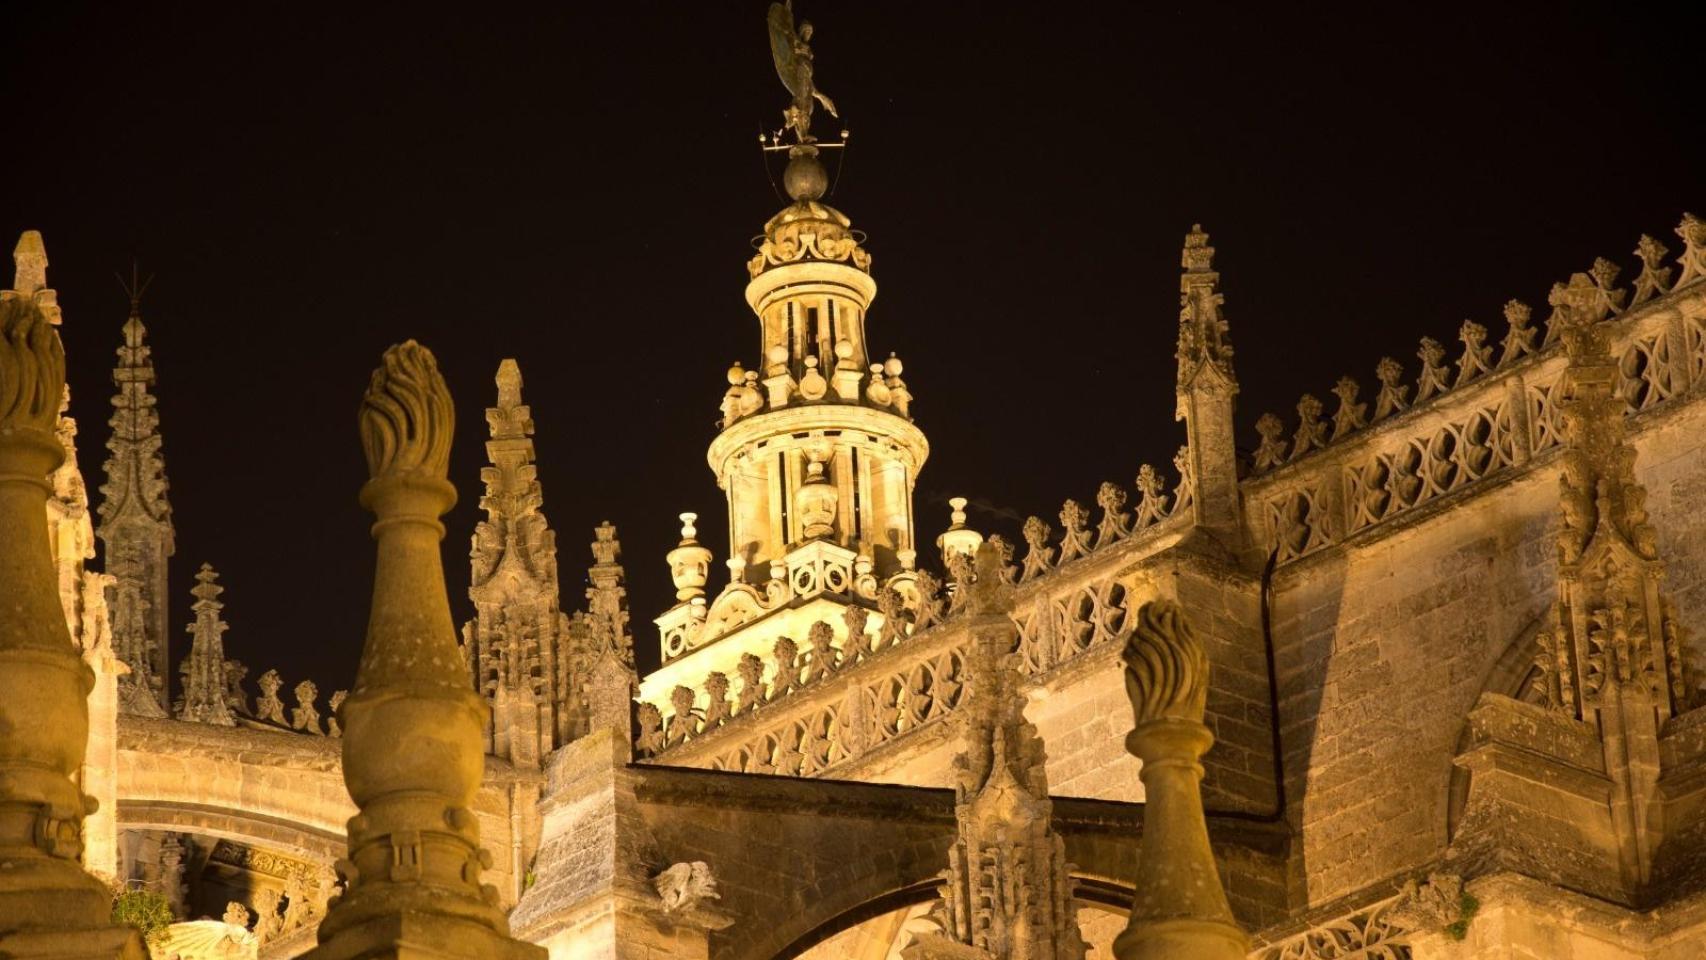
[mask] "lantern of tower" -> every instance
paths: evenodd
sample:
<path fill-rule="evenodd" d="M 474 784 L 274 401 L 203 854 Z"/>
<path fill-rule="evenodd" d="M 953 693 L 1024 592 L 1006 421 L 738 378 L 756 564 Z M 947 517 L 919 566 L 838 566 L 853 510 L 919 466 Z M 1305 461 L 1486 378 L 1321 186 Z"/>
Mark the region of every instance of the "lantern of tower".
<path fill-rule="evenodd" d="M 873 364 L 865 322 L 876 293 L 869 256 L 847 216 L 820 201 L 828 181 L 814 146 L 795 146 L 784 180 L 794 201 L 767 222 L 758 250 L 748 264 L 747 302 L 759 319 L 761 375 L 742 403 L 725 404 L 723 430 L 710 447 L 708 461 L 729 501 L 730 556 L 742 558 L 748 580 L 764 576 L 772 562 L 806 541 L 823 540 L 871 557 L 878 577 L 900 570 L 899 551 L 916 548 L 911 493 L 928 451 L 925 437 L 911 421 L 911 393 L 901 379 L 902 363 L 896 358 Z"/>
<path fill-rule="evenodd" d="M 817 624 L 844 624 L 849 607 L 863 607 L 874 630 L 880 628 L 879 595 L 913 577 L 917 546 L 912 502 L 916 479 L 929 453 L 924 433 L 912 422 L 913 398 L 899 357 L 875 355 L 867 340 L 867 314 L 876 294 L 869 255 L 846 215 L 822 202 L 828 182 L 815 141 L 792 145 L 784 181 L 792 202 L 768 221 L 748 266 L 747 302 L 759 321 L 756 356 L 730 365 L 720 405 L 721 427 L 706 457 L 728 504 L 728 581 L 719 589 L 705 589 L 711 552 L 689 533 L 669 558 L 679 603 L 658 618 L 664 666 L 642 682 L 642 700 L 664 704 L 679 684 L 697 685 L 710 672 L 734 673 L 743 654 L 769 656 L 780 638 L 802 639 Z"/>

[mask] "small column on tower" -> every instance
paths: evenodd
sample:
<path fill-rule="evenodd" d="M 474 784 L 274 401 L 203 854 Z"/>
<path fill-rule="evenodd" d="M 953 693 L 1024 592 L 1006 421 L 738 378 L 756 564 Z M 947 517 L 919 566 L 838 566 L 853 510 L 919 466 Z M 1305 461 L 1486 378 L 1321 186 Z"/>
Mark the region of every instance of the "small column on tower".
<path fill-rule="evenodd" d="M 938 536 L 936 543 L 941 552 L 945 564 L 951 565 L 956 557 L 973 558 L 983 541 L 982 534 L 968 526 L 966 508 L 969 502 L 966 497 L 952 497 L 948 500 L 951 510 L 951 526 L 942 534 Z"/>

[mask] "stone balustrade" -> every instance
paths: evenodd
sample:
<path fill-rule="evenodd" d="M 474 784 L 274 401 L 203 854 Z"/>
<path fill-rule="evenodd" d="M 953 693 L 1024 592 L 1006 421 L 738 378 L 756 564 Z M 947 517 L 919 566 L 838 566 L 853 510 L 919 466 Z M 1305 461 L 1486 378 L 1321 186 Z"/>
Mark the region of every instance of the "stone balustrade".
<path fill-rule="evenodd" d="M 1393 914 L 1400 903 L 1400 897 L 1389 897 L 1345 913 L 1315 922 L 1303 930 L 1257 946 L 1249 955 L 1249 960 L 1411 960 L 1411 950 L 1402 940 L 1407 930 Z"/>
<path fill-rule="evenodd" d="M 878 629 L 865 631 L 863 611 L 851 615 L 840 646 L 829 623 L 814 624 L 804 645 L 783 637 L 767 660 L 748 654 L 734 678 L 715 672 L 696 688 L 676 686 L 668 704 L 640 703 L 637 754 L 670 764 L 796 776 L 818 776 L 949 716 L 958 704 L 965 680 L 962 592 L 953 587 L 941 598 L 928 571 L 918 571 L 919 592 L 889 610 Z M 1027 536 L 1035 535 L 1025 571 L 1009 564 L 1004 575 L 1018 584 L 1013 618 L 1018 629 L 1021 668 L 1036 679 L 1113 639 L 1121 631 L 1127 611 L 1126 589 L 1119 577 L 1136 555 L 1157 550 L 1185 527 L 1186 515 L 1177 507 L 1166 513 L 1158 480 L 1147 468 L 1140 476 L 1142 499 L 1134 516 L 1122 513 L 1123 499 L 1102 488 L 1102 515 L 1094 532 L 1075 503 L 1062 512 L 1081 521 L 1067 524 L 1058 548 L 1049 546 L 1046 525 L 1032 517 Z M 956 558 L 950 584 L 965 582 L 969 573 Z M 1012 547 L 992 537 L 1008 559 Z"/>
<path fill-rule="evenodd" d="M 1677 231 L 1686 243 L 1676 284 L 1671 283 L 1672 268 L 1660 265 L 1666 249 L 1648 236 L 1636 247 L 1643 265 L 1632 292 L 1614 286 L 1620 268 L 1603 259 L 1550 292 L 1554 312 L 1542 332 L 1529 326 L 1530 309 L 1515 300 L 1506 305 L 1507 329 L 1497 361 L 1482 326 L 1467 320 L 1460 331 L 1463 348 L 1454 373 L 1443 364 L 1445 350 L 1433 339 L 1422 340 L 1422 368 L 1413 403 L 1396 361 L 1383 358 L 1376 373 L 1382 385 L 1372 417 L 1367 416 L 1355 382 L 1345 377 L 1335 390 L 1340 405 L 1330 422 L 1322 419 L 1321 403 L 1307 394 L 1299 404 L 1299 420 L 1291 441 L 1283 440 L 1284 424 L 1270 413 L 1257 421 L 1262 440 L 1255 453 L 1255 476 L 1243 482 L 1247 521 L 1255 541 L 1276 551 L 1279 564 L 1296 560 L 1465 490 L 1523 468 L 1562 442 L 1556 395 L 1566 360 L 1557 344 L 1558 319 L 1565 307 L 1584 311 L 1597 322 L 1614 323 L 1613 350 L 1620 357 L 1621 391 L 1631 416 L 1642 416 L 1706 382 L 1706 286 L 1701 263 L 1706 257 L 1706 224 L 1688 215 Z"/>

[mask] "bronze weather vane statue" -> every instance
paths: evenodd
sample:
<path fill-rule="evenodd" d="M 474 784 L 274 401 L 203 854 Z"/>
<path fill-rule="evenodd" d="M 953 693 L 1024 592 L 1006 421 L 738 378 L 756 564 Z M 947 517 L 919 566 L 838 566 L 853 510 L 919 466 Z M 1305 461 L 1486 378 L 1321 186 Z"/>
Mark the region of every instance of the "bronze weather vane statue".
<path fill-rule="evenodd" d="M 815 86 L 813 56 L 810 42 L 814 29 L 809 21 L 801 21 L 796 29 L 792 0 L 784 3 L 772 3 L 769 8 L 767 20 L 771 48 L 775 65 L 781 81 L 794 98 L 784 112 L 785 123 L 784 131 L 792 129 L 799 144 L 812 144 L 817 139 L 809 132 L 815 100 L 833 117 L 840 118 L 833 101 Z"/>

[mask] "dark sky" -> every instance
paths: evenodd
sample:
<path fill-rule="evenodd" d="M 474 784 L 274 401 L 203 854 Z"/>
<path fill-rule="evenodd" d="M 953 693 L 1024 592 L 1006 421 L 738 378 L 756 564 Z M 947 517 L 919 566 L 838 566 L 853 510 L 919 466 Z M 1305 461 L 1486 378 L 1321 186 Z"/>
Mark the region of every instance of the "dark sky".
<path fill-rule="evenodd" d="M 363 635 L 372 566 L 353 413 L 384 346 L 412 336 L 436 350 L 459 407 L 446 571 L 461 620 L 493 373 L 501 357 L 519 357 L 535 418 L 547 512 L 559 534 L 566 605 L 578 605 L 591 526 L 607 517 L 621 527 L 643 659 L 653 662 L 677 511 L 695 509 L 722 530 L 722 500 L 704 460 L 729 360 L 757 361 L 757 325 L 742 299 L 749 239 L 778 207 L 754 141 L 786 102 L 766 51 L 763 0 L 744 2 L 557 4 L 554 13 L 523 16 L 497 6 L 223 6 L 33 4 L 6 12 L 0 74 L 7 97 L 0 232 L 43 229 L 62 302 L 84 473 L 99 485 L 113 356 L 127 305 L 112 276 L 136 258 L 155 279 L 146 299 L 179 542 L 172 572 L 174 643 L 184 644 L 193 569 L 209 560 L 225 575 L 229 655 L 331 688 L 347 686 Z M 1548 285 L 1604 254 L 1624 263 L 1642 231 L 1668 242 L 1683 209 L 1704 211 L 1698 35 L 1661 8 L 1359 6 L 1356 13 L 1303 6 L 989 4 L 797 0 L 817 26 L 818 80 L 840 105 L 854 139 L 833 202 L 869 233 L 880 290 L 869 326 L 876 351 L 898 350 L 934 453 L 920 480 L 920 540 L 934 540 L 952 492 L 1051 519 L 1065 496 L 1089 501 L 1104 478 L 1129 483 L 1141 461 L 1167 464 L 1183 433 L 1171 419 L 1179 244 L 1194 220 L 1212 232 L 1238 354 L 1244 441 L 1256 416 L 1353 372 L 1368 385 L 1383 353 L 1414 366 L 1419 335 L 1450 341 L 1466 316 L 1503 335 L 1500 307 L 1512 295 L 1542 306 Z"/>

